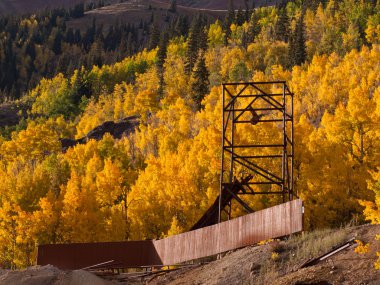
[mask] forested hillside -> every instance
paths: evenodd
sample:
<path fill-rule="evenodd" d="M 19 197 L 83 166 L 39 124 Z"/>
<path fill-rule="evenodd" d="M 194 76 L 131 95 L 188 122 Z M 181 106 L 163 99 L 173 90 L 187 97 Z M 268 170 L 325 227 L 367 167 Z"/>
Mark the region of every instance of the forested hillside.
<path fill-rule="evenodd" d="M 0 102 L 19 98 L 28 90 L 34 88 L 43 77 L 51 78 L 60 73 L 70 76 L 75 70 L 83 67 L 90 68 L 94 65 L 112 64 L 145 48 L 152 49 L 157 46 L 159 39 L 159 26 L 167 26 L 167 32 L 169 37 L 182 35 L 186 36 L 191 22 L 188 16 L 177 13 L 170 13 L 171 17 L 168 16 L 167 21 L 161 10 L 150 8 L 144 6 L 139 13 L 149 15 L 139 20 L 127 18 L 108 21 L 106 28 L 103 22 L 98 22 L 96 17 L 91 17 L 88 24 L 83 20 L 88 13 L 104 6 L 104 1 L 86 3 L 80 3 L 71 8 L 48 10 L 34 15 L 23 17 L 4 16 L 0 21 Z"/>
<path fill-rule="evenodd" d="M 225 19 L 210 23 L 201 15 L 193 19 L 188 30 L 150 31 L 150 47 L 134 54 L 135 50 L 121 52 L 120 46 L 107 47 L 105 53 L 121 57 L 119 62 L 107 65 L 102 53 L 94 51 L 98 41 L 85 45 L 81 35 L 81 46 L 67 42 L 60 46 L 65 58 L 51 50 L 56 46 L 34 45 L 35 56 L 47 70 L 62 60 L 62 72 L 43 79 L 16 102 L 28 105 L 28 119 L 21 121 L 12 134 L 4 127 L 0 141 L 0 263 L 7 267 L 24 267 L 34 263 L 37 244 L 50 243 L 113 241 L 132 239 L 159 238 L 188 230 L 212 203 L 219 192 L 221 124 L 221 82 L 286 80 L 295 95 L 296 162 L 295 166 L 296 192 L 305 202 L 305 226 L 309 229 L 340 226 L 351 221 L 364 222 L 366 217 L 379 224 L 380 181 L 380 1 L 331 1 L 293 1 L 277 6 L 237 12 L 230 9 Z M 141 115 L 140 127 L 132 134 L 116 140 L 108 134 L 98 141 L 90 140 L 85 144 L 75 146 L 62 153 L 60 138 L 80 138 L 105 121 L 117 121 L 132 115 Z M 14 25 L 28 34 L 36 30 L 36 38 L 49 36 L 61 23 L 58 16 L 25 18 Z M 276 204 L 278 197 L 252 197 L 246 201 L 255 210 Z M 263 125 L 237 139 L 241 142 L 261 136 L 271 137 L 274 133 Z M 2 68 L 9 58 L 2 55 L 14 41 L 0 47 Z M 119 27 L 117 35 L 128 36 L 127 27 Z M 16 27 L 1 19 L 1 34 L 6 27 Z M 233 216 L 242 215 L 243 211 L 235 204 Z M 29 88 L 24 79 L 13 88 Z M 28 41 L 21 40 L 20 50 L 26 49 Z M 15 65 L 7 62 L 8 70 Z M 9 81 L 2 78 L 0 85 Z"/>

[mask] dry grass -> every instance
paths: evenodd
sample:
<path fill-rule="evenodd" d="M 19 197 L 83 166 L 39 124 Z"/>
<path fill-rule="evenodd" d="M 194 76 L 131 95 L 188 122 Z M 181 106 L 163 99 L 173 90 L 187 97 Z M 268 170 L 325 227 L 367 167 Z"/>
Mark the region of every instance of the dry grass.
<path fill-rule="evenodd" d="M 295 235 L 287 241 L 275 241 L 269 244 L 271 253 L 278 253 L 278 258 L 272 258 L 273 255 L 269 255 L 265 262 L 261 265 L 258 277 L 255 279 L 254 284 L 269 284 L 274 280 L 281 276 L 285 275 L 296 270 L 304 263 L 310 259 L 318 256 L 330 250 L 336 246 L 348 240 L 348 228 L 343 228 L 338 230 L 333 230 L 329 229 L 319 230 L 307 233 L 306 232 L 299 235 Z"/>
<path fill-rule="evenodd" d="M 270 284 L 272 280 L 273 280 L 277 279 L 280 275 L 280 273 L 278 261 L 272 260 L 274 259 L 268 258 L 265 263 L 261 265 L 259 273 L 257 277 L 253 279 L 253 284 Z"/>
<path fill-rule="evenodd" d="M 373 262 L 377 259 L 376 252 L 380 250 L 380 241 L 375 241 L 374 236 L 380 232 L 380 225 L 363 225 L 331 230 L 320 230 L 293 236 L 283 241 L 276 241 L 260 245 L 251 246 L 224 254 L 223 258 L 195 268 L 188 268 L 170 273 L 157 279 L 152 285 L 211 284 L 227 285 L 234 284 L 272 284 L 283 285 L 306 284 L 362 284 L 375 285 L 380 284 L 380 271 L 376 271 L 373 266 Z M 338 253 L 327 260 L 310 267 L 300 269 L 301 265 L 311 257 L 316 257 L 328 251 L 332 248 L 347 241 L 353 237 L 371 243 L 371 252 L 361 255 L 354 252 L 353 248 L 349 248 Z M 278 256 L 272 253 L 277 252 Z"/>
<path fill-rule="evenodd" d="M 341 228 L 343 229 L 335 230 L 326 229 L 322 230 L 317 230 L 309 233 L 305 233 L 299 236 L 294 237 L 289 240 L 288 245 L 290 249 L 289 256 L 288 260 L 291 264 L 296 265 L 301 262 L 304 262 L 308 260 L 324 253 L 330 250 L 334 247 L 344 242 L 348 239 L 348 234 L 346 228 Z"/>

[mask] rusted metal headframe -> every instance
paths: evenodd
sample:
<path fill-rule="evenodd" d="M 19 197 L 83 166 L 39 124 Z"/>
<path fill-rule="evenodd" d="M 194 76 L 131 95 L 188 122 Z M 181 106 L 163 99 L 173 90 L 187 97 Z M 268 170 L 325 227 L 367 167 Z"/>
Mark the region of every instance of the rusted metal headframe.
<path fill-rule="evenodd" d="M 234 191 L 235 199 L 247 209 L 247 205 L 239 195 L 282 195 L 283 202 L 293 200 L 294 188 L 293 172 L 294 166 L 294 136 L 293 115 L 294 111 L 293 94 L 289 89 L 285 81 L 266 82 L 223 83 L 222 106 L 223 111 L 222 120 L 222 143 L 220 189 L 218 211 L 218 222 L 222 222 L 222 211 L 226 212 L 229 219 L 231 214 L 231 205 L 232 199 L 228 202 L 227 209 L 223 202 L 224 196 L 231 192 L 237 180 L 240 186 L 238 192 Z M 272 137 L 268 133 L 261 135 L 266 139 L 261 139 L 259 131 L 272 132 Z M 261 128 L 266 124 L 269 128 Z M 252 136 L 246 133 L 252 131 Z"/>

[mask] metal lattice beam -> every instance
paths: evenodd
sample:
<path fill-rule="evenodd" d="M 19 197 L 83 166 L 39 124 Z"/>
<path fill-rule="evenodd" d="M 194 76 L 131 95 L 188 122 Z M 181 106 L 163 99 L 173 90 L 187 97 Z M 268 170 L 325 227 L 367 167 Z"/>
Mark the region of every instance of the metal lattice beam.
<path fill-rule="evenodd" d="M 223 197 L 232 192 L 230 188 L 237 180 L 240 185 L 241 190 L 235 194 L 234 198 L 245 208 L 249 207 L 238 195 L 270 195 L 281 194 L 283 202 L 293 200 L 294 188 L 293 172 L 294 168 L 294 128 L 293 124 L 294 106 L 293 94 L 284 81 L 267 82 L 223 83 L 222 106 L 223 111 L 222 122 L 222 143 L 221 168 L 218 223 L 222 221 L 222 211 L 224 210 Z M 241 127 L 248 124 L 255 128 L 265 125 L 272 124 L 273 136 L 281 139 L 281 141 L 275 140 L 270 142 L 246 141 L 242 142 L 238 139 L 241 134 Z M 237 176 L 242 173 L 249 174 L 249 181 L 243 177 L 239 180 Z M 230 208 L 226 212 L 231 213 L 231 202 L 226 206 Z M 240 173 L 236 173 L 238 168 Z M 259 187 L 268 187 L 262 189 Z M 256 187 L 255 191 L 252 187 Z"/>

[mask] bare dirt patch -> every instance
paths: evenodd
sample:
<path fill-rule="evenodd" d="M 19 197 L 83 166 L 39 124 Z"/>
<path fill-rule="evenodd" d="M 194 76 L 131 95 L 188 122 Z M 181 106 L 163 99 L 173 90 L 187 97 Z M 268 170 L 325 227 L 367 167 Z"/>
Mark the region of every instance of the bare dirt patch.
<path fill-rule="evenodd" d="M 176 17 L 179 15 L 185 15 L 191 18 L 199 13 L 203 13 L 213 21 L 219 18 L 224 17 L 226 12 L 224 11 L 200 10 L 199 8 L 195 8 L 184 6 L 178 6 L 176 13 L 168 12 L 169 2 L 158 0 L 140 0 L 136 1 L 130 1 L 111 5 L 96 9 L 86 12 L 84 17 L 77 19 L 73 19 L 68 22 L 68 27 L 75 28 L 84 28 L 90 26 L 95 18 L 97 23 L 101 24 L 105 27 L 118 21 L 124 23 L 139 24 L 141 21 L 149 23 L 153 15 L 155 20 L 158 21 L 160 25 L 166 25 L 171 21 L 169 20 Z"/>
<path fill-rule="evenodd" d="M 18 270 L 14 271 L 6 270 L 0 270 L 0 285 L 103 285 L 114 284 L 111 282 L 103 279 L 89 272 L 83 270 L 67 271 L 62 271 L 57 268 L 53 266 L 47 265 L 49 266 L 37 266 L 31 267 L 25 270 Z"/>
<path fill-rule="evenodd" d="M 177 0 L 177 6 L 205 9 L 216 10 L 228 10 L 229 6 L 229 1 L 225 0 Z M 255 6 L 256 7 L 275 5 L 281 1 L 275 0 L 254 0 Z M 235 9 L 245 9 L 245 0 L 234 0 L 233 4 Z M 172 0 L 158 0 L 161 2 L 169 4 Z M 252 5 L 252 0 L 248 0 L 249 9 Z"/>
<path fill-rule="evenodd" d="M 376 259 L 376 251 L 380 251 L 380 242 L 373 239 L 380 231 L 380 226 L 365 225 L 363 226 L 334 230 L 326 230 L 294 236 L 285 241 L 272 242 L 265 245 L 248 247 L 225 254 L 222 259 L 213 261 L 208 264 L 190 268 L 186 268 L 153 278 L 149 277 L 140 280 L 140 284 L 145 284 L 149 280 L 149 284 L 159 285 L 164 284 L 178 285 L 183 284 L 275 284 L 280 285 L 301 284 L 380 284 L 380 271 L 375 270 L 373 264 Z M 353 237 L 371 243 L 371 250 L 367 254 L 361 255 L 354 252 L 355 245 L 338 253 L 330 258 L 311 267 L 300 269 L 301 265 L 311 258 L 319 256 L 339 244 L 348 240 Z M 278 253 L 278 257 L 272 253 Z M 130 284 L 126 280 L 124 284 Z"/>
<path fill-rule="evenodd" d="M 42 10 L 46 8 L 53 8 L 68 7 L 79 3 L 84 1 L 82 0 L 28 0 L 2 0 L 0 3 L 0 14 L 23 14 L 35 12 L 39 10 Z"/>

